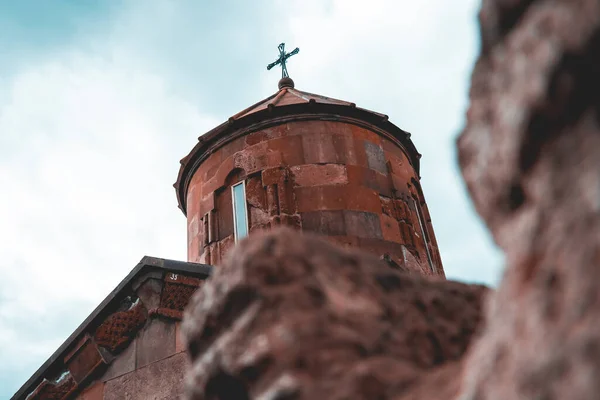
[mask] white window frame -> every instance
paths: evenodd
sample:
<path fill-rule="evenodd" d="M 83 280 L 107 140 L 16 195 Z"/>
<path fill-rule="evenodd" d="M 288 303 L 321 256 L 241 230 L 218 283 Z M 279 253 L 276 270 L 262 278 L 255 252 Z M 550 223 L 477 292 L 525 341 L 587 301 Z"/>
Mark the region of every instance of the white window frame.
<path fill-rule="evenodd" d="M 425 249 L 429 264 L 432 272 L 437 273 L 437 269 L 434 264 L 432 256 L 430 252 L 428 240 L 427 239 L 428 237 L 425 231 L 424 221 L 421 213 L 420 202 L 416 198 L 411 196 L 416 210 L 422 236 L 425 247 Z"/>
<path fill-rule="evenodd" d="M 245 219 L 243 222 L 246 227 L 247 235 L 249 234 L 248 213 L 247 204 L 246 191 L 245 180 L 237 183 L 231 186 L 232 206 L 233 217 L 234 229 L 234 239 L 236 243 L 241 239 L 238 236 L 238 225 L 236 209 L 236 201 L 234 189 L 238 186 L 242 185 L 243 191 L 243 196 L 244 202 L 243 200 L 244 214 Z"/>

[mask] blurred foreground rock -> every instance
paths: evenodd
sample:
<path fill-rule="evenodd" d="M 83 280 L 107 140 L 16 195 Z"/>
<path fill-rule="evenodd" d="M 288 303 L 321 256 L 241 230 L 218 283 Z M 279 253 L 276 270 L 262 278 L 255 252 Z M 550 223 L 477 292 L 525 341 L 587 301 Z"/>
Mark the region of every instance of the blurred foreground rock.
<path fill-rule="evenodd" d="M 442 280 L 433 280 L 395 270 L 375 258 L 336 247 L 320 238 L 284 229 L 253 236 L 240 244 L 226 261 L 195 295 L 185 315 L 183 329 L 193 363 L 187 387 L 189 399 L 408 399 L 411 388 L 430 394 L 423 398 L 449 398 L 436 396 L 447 392 L 450 397 L 458 391 L 460 362 L 482 319 L 481 307 L 487 288 Z"/>
<path fill-rule="evenodd" d="M 527 1 L 521 0 L 484 0 L 480 16 L 483 48 L 473 75 L 467 127 L 458 141 L 460 165 L 475 206 L 506 254 L 507 268 L 504 279 L 490 302 L 485 332 L 467 362 L 461 400 L 490 399 L 560 399 L 579 400 L 600 398 L 600 217 L 600 0 Z"/>

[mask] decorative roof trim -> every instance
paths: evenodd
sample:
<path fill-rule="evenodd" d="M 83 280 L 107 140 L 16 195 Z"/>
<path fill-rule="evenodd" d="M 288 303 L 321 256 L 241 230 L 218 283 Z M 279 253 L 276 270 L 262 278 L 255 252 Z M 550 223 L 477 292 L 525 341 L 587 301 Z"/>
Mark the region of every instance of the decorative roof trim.
<path fill-rule="evenodd" d="M 108 318 L 117 306 L 132 291 L 136 291 L 140 279 L 149 274 L 158 274 L 165 277 L 168 273 L 181 274 L 191 278 L 204 280 L 212 273 L 212 267 L 208 265 L 144 256 L 138 264 L 80 325 L 50 357 L 20 388 L 10 400 L 22 400 L 30 397 L 43 385 L 57 384 L 48 381 L 47 376 L 57 376 L 61 373 L 64 366 L 63 360 L 71 354 L 74 348 L 86 340 L 88 334 Z M 77 383 L 68 382 L 73 387 L 71 391 L 77 389 Z M 71 379 L 70 375 L 61 374 L 60 382 L 65 377 Z M 155 311 L 160 314 L 161 310 Z"/>

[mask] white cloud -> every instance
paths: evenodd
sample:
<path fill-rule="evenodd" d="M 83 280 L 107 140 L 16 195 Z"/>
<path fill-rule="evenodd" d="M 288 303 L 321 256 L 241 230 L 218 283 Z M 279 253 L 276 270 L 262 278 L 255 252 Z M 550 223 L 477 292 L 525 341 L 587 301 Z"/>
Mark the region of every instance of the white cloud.
<path fill-rule="evenodd" d="M 19 359 L 23 363 L 51 352 L 146 254 L 184 260 L 186 252 L 185 219 L 177 208 L 172 184 L 176 178 L 180 158 L 192 147 L 198 135 L 214 126 L 218 121 L 202 115 L 191 105 L 173 95 L 162 78 L 144 72 L 143 66 L 133 64 L 128 60 L 108 60 L 76 52 L 60 54 L 42 64 L 22 71 L 11 82 L 0 109 L 0 147 L 2 151 L 0 162 L 0 222 L 0 252 L 3 256 L 0 308 L 0 358 Z M 23 330 L 42 328 L 34 322 L 44 320 L 52 328 L 50 336 Z M 5 368 L 15 368 L 13 362 Z"/>

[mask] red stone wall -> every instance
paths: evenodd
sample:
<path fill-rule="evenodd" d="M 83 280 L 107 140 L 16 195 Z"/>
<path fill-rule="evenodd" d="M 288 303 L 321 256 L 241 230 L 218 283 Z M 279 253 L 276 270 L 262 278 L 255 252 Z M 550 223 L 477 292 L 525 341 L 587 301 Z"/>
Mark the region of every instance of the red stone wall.
<path fill-rule="evenodd" d="M 129 310 L 114 313 L 100 325 L 91 341 L 95 349 L 103 348 L 99 353 L 105 359 L 99 368 L 69 368 L 70 374 L 80 386 L 77 391 L 77 399 L 86 400 L 111 400 L 126 399 L 135 400 L 179 398 L 182 393 L 185 371 L 189 364 L 189 357 L 181 340 L 180 323 L 182 312 L 194 292 L 201 283 L 199 279 L 169 272 L 162 279 L 150 274 L 140 278 L 141 283 L 134 293 L 139 299 Z M 133 324 L 127 314 L 137 314 L 142 317 Z M 79 379 L 79 375 L 86 375 L 88 379 Z M 56 400 L 65 398 L 56 396 Z M 105 339 L 112 336 L 112 340 Z"/>
<path fill-rule="evenodd" d="M 378 256 L 386 256 L 401 267 L 425 274 L 444 274 L 428 210 L 414 170 L 402 148 L 381 135 L 361 126 L 337 121 L 295 121 L 260 130 L 235 139 L 218 148 L 201 164 L 191 180 L 187 194 L 188 240 L 188 261 L 217 265 L 234 243 L 231 197 L 231 185 L 245 179 L 250 232 L 278 225 L 286 225 L 321 233 L 344 245 L 361 248 Z M 419 221 L 419 212 L 422 217 L 423 235 Z"/>
<path fill-rule="evenodd" d="M 180 323 L 183 311 L 192 295 L 202 283 L 202 279 L 173 272 L 150 270 L 134 279 L 130 294 L 123 292 L 121 301 L 110 306 L 111 310 L 100 320 L 89 325 L 87 330 L 60 355 L 53 366 L 45 370 L 42 381 L 27 396 L 27 400 L 65 400 L 69 399 L 92 400 L 111 400 L 124 399 L 135 400 L 179 398 L 183 392 L 185 371 L 189 363 L 189 357 L 181 340 Z"/>
<path fill-rule="evenodd" d="M 186 369 L 189 365 L 188 356 L 180 339 L 179 328 L 180 323 L 171 320 L 153 317 L 126 349 L 113 361 L 104 374 L 89 385 L 77 398 L 83 400 L 114 400 L 125 399 L 138 400 L 156 398 L 179 398 L 183 391 L 183 381 Z"/>

